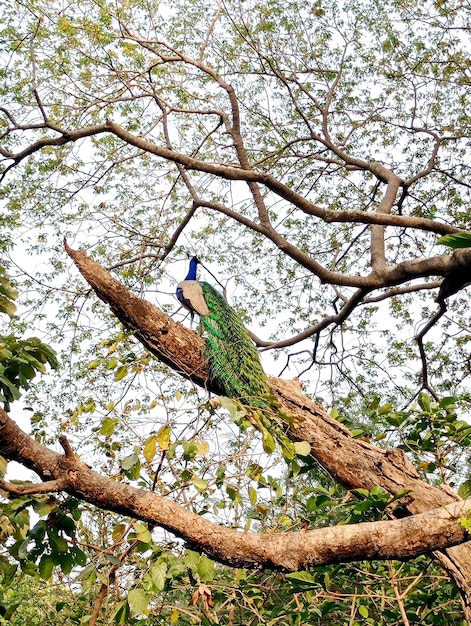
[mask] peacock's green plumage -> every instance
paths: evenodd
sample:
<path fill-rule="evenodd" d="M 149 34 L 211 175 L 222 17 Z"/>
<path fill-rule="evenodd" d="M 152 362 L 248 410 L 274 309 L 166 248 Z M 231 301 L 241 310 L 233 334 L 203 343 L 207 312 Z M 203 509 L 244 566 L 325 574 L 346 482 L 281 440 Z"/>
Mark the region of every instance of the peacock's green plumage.
<path fill-rule="evenodd" d="M 211 384 L 223 394 L 228 397 L 238 399 L 247 404 L 263 407 L 267 405 L 266 398 L 269 393 L 266 376 L 262 368 L 258 352 L 239 316 L 220 293 L 205 281 L 200 283 L 206 303 L 210 314 L 200 316 L 200 323 L 205 339 L 205 352 L 209 363 Z"/>
<path fill-rule="evenodd" d="M 266 376 L 261 365 L 258 352 L 239 316 L 220 293 L 206 282 L 196 281 L 197 267 L 200 262 L 196 256 L 190 260 L 188 273 L 185 279 L 177 285 L 176 295 L 181 304 L 190 311 L 193 320 L 194 313 L 198 313 L 200 320 L 200 327 L 205 337 L 205 355 L 208 361 L 211 386 L 221 394 L 241 401 L 252 406 L 269 409 L 272 403 L 268 402 L 269 390 Z"/>

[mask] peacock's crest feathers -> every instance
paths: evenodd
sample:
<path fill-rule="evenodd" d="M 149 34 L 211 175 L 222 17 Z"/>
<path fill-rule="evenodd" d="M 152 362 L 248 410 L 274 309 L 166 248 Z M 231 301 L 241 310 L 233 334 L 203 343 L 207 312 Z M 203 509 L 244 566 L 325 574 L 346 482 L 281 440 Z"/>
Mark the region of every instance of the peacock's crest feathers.
<path fill-rule="evenodd" d="M 239 316 L 220 293 L 209 284 L 205 282 L 200 283 L 209 313 L 200 317 L 200 324 L 205 336 L 205 350 L 209 365 L 211 382 L 222 394 L 231 398 L 235 398 L 252 405 L 264 407 L 268 404 L 263 398 L 269 396 L 269 390 L 266 377 L 260 362 L 259 354 Z"/>

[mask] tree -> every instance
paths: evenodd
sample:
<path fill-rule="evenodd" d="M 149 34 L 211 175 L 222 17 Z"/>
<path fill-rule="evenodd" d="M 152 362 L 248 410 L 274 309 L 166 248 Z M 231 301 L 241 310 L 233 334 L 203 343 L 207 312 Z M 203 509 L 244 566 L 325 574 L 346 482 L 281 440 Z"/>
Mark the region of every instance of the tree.
<path fill-rule="evenodd" d="M 21 3 L 3 8 L 1 142 L 5 237 L 1 249 L 13 274 L 20 243 L 49 263 L 50 270 L 21 279 L 30 312 L 12 324 L 18 334 L 42 318 L 45 296 L 57 309 L 48 312 L 46 331 L 71 364 L 52 380 L 45 398 L 38 389 L 27 398 L 36 409 L 32 420 L 37 442 L 23 433 L 3 411 L 1 454 L 34 470 L 44 481 L 38 485 L 2 484 L 7 492 L 20 497 L 19 511 L 38 506 L 49 520 L 28 531 L 15 506 L 5 512 L 17 536 L 11 554 L 24 564 L 36 563 L 45 579 L 58 564 L 66 574 L 87 562 L 87 554 L 74 543 L 82 501 L 165 528 L 205 554 L 231 566 L 279 568 L 293 572 L 315 565 L 365 559 L 406 559 L 432 551 L 460 589 L 466 619 L 471 622 L 469 549 L 464 522 L 468 490 L 466 456 L 471 430 L 463 416 L 467 407 L 469 370 L 466 286 L 471 262 L 468 246 L 449 251 L 438 241 L 469 244 L 468 225 L 468 12 L 459 5 L 365 2 L 361 4 L 227 3 L 209 8 L 202 3 L 160 4 L 130 2 L 119 8 L 100 1 L 58 8 L 54 3 Z M 272 376 L 269 386 L 279 409 L 264 416 L 233 401 L 204 401 L 194 386 L 182 386 L 182 376 L 203 389 L 208 387 L 207 365 L 201 355 L 202 338 L 169 317 L 171 299 L 161 292 L 162 311 L 150 304 L 151 290 L 166 291 L 167 275 L 179 280 L 170 264 L 194 248 L 225 282 L 250 325 L 257 324 L 255 344 L 284 362 L 283 373 L 302 378 L 306 393 L 336 410 L 331 416 L 295 383 Z M 316 462 L 343 488 L 356 490 L 347 517 L 351 522 L 388 515 L 395 519 L 282 534 L 241 533 L 204 518 L 206 512 L 225 514 L 229 524 L 248 529 L 250 504 L 259 529 L 270 527 L 255 488 L 271 487 L 258 458 L 241 455 L 241 450 L 256 449 L 251 428 L 257 425 L 265 453 L 273 453 L 276 439 L 292 479 L 304 474 L 312 479 L 310 507 L 319 515 L 324 504 L 312 495 L 326 480 Z M 170 553 L 154 555 L 143 583 L 115 610 L 116 622 L 146 610 L 149 590 L 164 592 L 166 573 L 182 574 Z M 111 532 L 113 559 L 110 577 L 128 553 L 113 553 L 131 531 L 130 549 L 152 545 L 148 529 L 119 522 Z M 233 439 L 208 456 L 210 433 L 229 412 Z M 190 554 L 185 564 L 199 573 L 202 586 L 195 600 L 209 603 L 204 585 L 207 562 Z M 67 243 L 66 250 L 80 271 L 70 275 L 61 240 L 88 247 L 94 259 Z M 92 472 L 75 454 L 83 435 L 82 450 L 102 472 Z M 66 492 L 73 499 L 42 501 L 44 492 Z M 46 448 L 60 432 L 63 456 Z M 298 528 L 313 518 L 296 517 L 294 508 L 287 518 Z M 103 603 L 109 581 L 103 578 L 99 597 Z M 336 491 L 327 498 L 336 502 L 346 494 Z M 189 418 L 181 425 L 182 399 Z M 279 477 L 270 477 L 276 494 Z M 99 603 L 89 620 L 98 620 Z M 336 512 L 330 523 L 346 518 Z M 84 278 L 94 291 L 84 291 Z"/>

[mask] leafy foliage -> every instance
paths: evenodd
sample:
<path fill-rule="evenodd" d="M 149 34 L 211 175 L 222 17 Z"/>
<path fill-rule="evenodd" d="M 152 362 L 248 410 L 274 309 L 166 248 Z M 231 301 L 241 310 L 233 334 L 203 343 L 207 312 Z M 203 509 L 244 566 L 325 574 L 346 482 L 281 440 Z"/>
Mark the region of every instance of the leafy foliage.
<path fill-rule="evenodd" d="M 45 374 L 47 363 L 54 369 L 58 369 L 58 363 L 55 351 L 36 337 L 20 340 L 13 334 L 8 335 L 0 335 L 0 399 L 8 410 L 10 403 L 20 397 L 20 389 L 29 389 L 31 379 L 35 377 L 38 372 Z M 0 312 L 5 313 L 12 317 L 17 309 L 14 302 L 18 296 L 18 292 L 13 286 L 4 268 L 0 268 Z"/>
<path fill-rule="evenodd" d="M 259 335 L 267 371 L 302 380 L 306 392 L 331 407 L 333 416 L 353 429 L 354 436 L 379 445 L 401 446 L 428 481 L 458 488 L 469 496 L 469 295 L 462 290 L 448 303 L 448 312 L 427 338 L 425 366 L 413 338 L 435 313 L 434 292 L 447 267 L 438 263 L 437 242 L 455 249 L 469 245 L 470 215 L 470 14 L 459 2 L 372 1 L 229 1 L 213 7 L 201 1 L 112 3 L 104 0 L 68 4 L 27 0 L 3 4 L 0 31 L 0 96 L 7 104 L 0 109 L 2 255 L 10 257 L 22 295 L 0 270 L 0 311 L 12 319 L 0 339 L 0 400 L 8 405 L 26 390 L 34 437 L 50 445 L 65 431 L 84 460 L 115 479 L 155 491 L 202 515 L 237 528 L 276 532 L 386 517 L 401 504 L 402 493 L 393 496 L 378 487 L 346 493 L 307 455 L 306 442 L 291 443 L 284 430 L 288 416 L 250 409 L 227 399 L 211 400 L 145 353 L 71 271 L 62 248 L 63 236 L 88 249 L 129 287 L 172 313 L 175 278 L 187 252 L 197 252 L 219 275 L 246 324 Z M 406 563 L 358 563 L 289 574 L 227 569 L 184 547 L 161 531 L 57 497 L 29 496 L 3 502 L 0 615 L 14 623 L 41 623 L 21 576 L 30 576 L 32 592 L 44 598 L 45 581 L 55 591 L 44 613 L 49 623 L 89 624 L 97 607 L 101 624 L 343 624 L 461 624 L 461 609 L 456 589 L 426 557 Z M 67 367 L 32 384 L 37 375 L 58 367 L 56 355 L 43 340 L 57 346 Z M 378 163 L 398 177 L 396 192 L 378 169 Z M 387 268 L 402 269 L 400 277 L 381 283 Z M 114 123 L 127 133 L 110 132 Z"/>
<path fill-rule="evenodd" d="M 37 373 L 46 373 L 46 363 L 55 369 L 59 367 L 55 351 L 36 337 L 20 340 L 13 335 L 0 336 L 0 400 L 7 406 L 13 401 L 20 397 L 20 389 L 29 390 L 31 379 L 35 378 Z"/>
<path fill-rule="evenodd" d="M 446 235 L 438 239 L 438 243 L 449 246 L 453 249 L 467 248 L 471 246 L 471 234 L 465 233 L 460 234 Z"/>
<path fill-rule="evenodd" d="M 16 309 L 14 302 L 18 296 L 18 292 L 11 282 L 4 268 L 0 266 L 0 312 L 5 313 L 12 317 L 14 316 Z"/>

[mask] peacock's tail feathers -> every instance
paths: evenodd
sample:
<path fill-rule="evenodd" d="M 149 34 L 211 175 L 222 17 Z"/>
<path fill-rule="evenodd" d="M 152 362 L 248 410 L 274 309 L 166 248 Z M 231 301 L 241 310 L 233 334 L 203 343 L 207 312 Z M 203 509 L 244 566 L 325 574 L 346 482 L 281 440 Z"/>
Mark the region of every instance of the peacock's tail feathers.
<path fill-rule="evenodd" d="M 222 394 L 232 398 L 236 398 L 248 404 L 264 407 L 268 404 L 263 398 L 269 396 L 269 390 L 266 377 L 261 365 L 258 352 L 240 318 L 219 292 L 206 282 L 200 282 L 209 311 L 208 315 L 201 316 L 201 326 L 206 336 L 206 356 L 209 363 L 211 382 Z"/>

